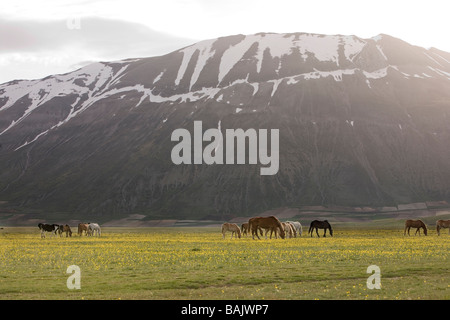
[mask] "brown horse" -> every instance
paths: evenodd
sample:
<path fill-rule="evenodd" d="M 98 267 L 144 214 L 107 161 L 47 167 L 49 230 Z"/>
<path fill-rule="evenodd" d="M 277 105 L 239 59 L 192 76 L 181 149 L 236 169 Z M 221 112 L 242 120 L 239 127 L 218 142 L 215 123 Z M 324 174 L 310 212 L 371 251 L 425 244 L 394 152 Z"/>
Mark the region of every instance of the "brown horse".
<path fill-rule="evenodd" d="M 440 235 L 440 229 L 445 228 L 449 228 L 449 235 L 450 233 L 450 220 L 437 220 L 436 223 L 436 228 L 438 236 Z"/>
<path fill-rule="evenodd" d="M 222 229 L 221 227 L 223 238 L 225 238 L 225 233 L 228 231 L 232 232 L 231 233 L 231 239 L 232 239 L 234 234 L 236 238 L 236 233 L 238 237 L 241 238 L 241 231 L 238 225 L 234 223 L 226 223 L 222 224 Z"/>
<path fill-rule="evenodd" d="M 242 235 L 245 235 L 246 236 L 251 233 L 250 227 L 248 222 L 244 223 L 241 226 Z M 261 228 L 258 228 L 261 236 L 263 236 L 263 232 Z"/>
<path fill-rule="evenodd" d="M 85 223 L 80 223 L 78 226 L 78 235 L 81 236 L 82 236 L 84 230 L 85 234 L 86 235 L 87 235 L 89 226 L 89 224 Z"/>
<path fill-rule="evenodd" d="M 66 237 L 70 236 L 70 237 L 72 236 L 72 232 L 69 225 L 65 224 L 66 225 L 60 225 L 58 231 L 58 232 L 60 235 L 60 237 L 62 237 L 62 233 L 66 232 Z"/>
<path fill-rule="evenodd" d="M 271 237 L 273 232 L 277 233 L 277 228 L 280 232 L 280 236 L 283 240 L 285 237 L 285 232 L 283 227 L 281 223 L 277 218 L 273 216 L 268 216 L 270 217 L 256 217 L 250 218 L 248 223 L 249 223 L 250 230 L 252 231 L 252 236 L 253 240 L 256 233 L 257 238 L 260 239 L 258 235 L 258 231 L 260 228 L 264 229 L 272 231 L 271 232 Z"/>
<path fill-rule="evenodd" d="M 250 233 L 249 225 L 248 222 L 247 223 L 243 223 L 241 226 L 242 235 L 246 235 L 245 236 L 249 233 Z"/>
<path fill-rule="evenodd" d="M 407 231 L 409 236 L 410 234 L 409 232 L 411 228 L 415 228 L 417 229 L 415 235 L 416 235 L 418 231 L 420 236 L 420 228 L 423 228 L 424 234 L 427 235 L 427 228 L 425 224 L 422 220 L 406 220 L 405 222 L 405 226 L 404 235 L 406 235 L 406 231 Z"/>
<path fill-rule="evenodd" d="M 311 222 L 310 227 L 308 233 L 311 233 L 311 238 L 313 235 L 314 228 L 316 231 L 316 233 L 319 238 L 320 236 L 318 232 L 318 229 L 324 229 L 324 233 L 323 237 L 326 237 L 326 232 L 328 228 L 331 236 L 333 236 L 333 232 L 331 226 L 327 220 L 322 221 L 318 220 L 315 220 Z"/>

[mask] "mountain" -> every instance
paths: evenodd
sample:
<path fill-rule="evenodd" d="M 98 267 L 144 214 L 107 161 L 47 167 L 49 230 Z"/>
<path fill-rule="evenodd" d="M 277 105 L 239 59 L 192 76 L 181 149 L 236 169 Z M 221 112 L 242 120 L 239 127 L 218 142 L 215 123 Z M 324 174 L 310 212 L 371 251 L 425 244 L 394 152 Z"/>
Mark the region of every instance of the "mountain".
<path fill-rule="evenodd" d="M 17 210 L 56 214 L 114 217 L 132 214 L 143 214 L 149 219 L 171 218 L 200 219 L 248 215 L 280 207 L 294 207 L 310 205 L 387 206 L 420 201 L 447 200 L 450 196 L 450 54 L 434 48 L 425 49 L 384 34 L 368 39 L 352 36 L 299 33 L 287 34 L 262 33 L 253 35 L 238 35 L 203 41 L 162 56 L 109 62 L 98 62 L 66 74 L 50 76 L 43 79 L 10 81 L 0 86 L 0 205 Z M 227 129 L 279 129 L 279 169 L 275 175 L 260 175 L 261 164 L 174 164 L 170 155 L 177 142 L 170 139 L 174 130 L 184 128 L 195 136 L 194 121 L 201 121 L 203 131 L 214 127 L 224 134 Z"/>

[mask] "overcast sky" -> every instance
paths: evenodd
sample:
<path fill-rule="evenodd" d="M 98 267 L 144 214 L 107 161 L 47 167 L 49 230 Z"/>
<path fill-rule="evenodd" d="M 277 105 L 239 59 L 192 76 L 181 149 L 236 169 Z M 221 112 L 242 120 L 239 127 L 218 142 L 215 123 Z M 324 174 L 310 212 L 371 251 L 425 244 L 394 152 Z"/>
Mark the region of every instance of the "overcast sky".
<path fill-rule="evenodd" d="M 374 1 L 354 0 L 143 0 L 15 0 L 1 3 L 0 10 L 0 83 L 16 79 L 30 79 L 41 78 L 51 74 L 68 72 L 95 61 L 110 61 L 128 58 L 145 57 L 165 54 L 201 40 L 237 34 L 251 34 L 261 32 L 308 32 L 313 33 L 355 35 L 366 39 L 384 33 L 400 38 L 412 44 L 424 47 L 435 47 L 450 52 L 450 21 L 449 14 L 450 2 L 446 0 L 380 0 Z"/>

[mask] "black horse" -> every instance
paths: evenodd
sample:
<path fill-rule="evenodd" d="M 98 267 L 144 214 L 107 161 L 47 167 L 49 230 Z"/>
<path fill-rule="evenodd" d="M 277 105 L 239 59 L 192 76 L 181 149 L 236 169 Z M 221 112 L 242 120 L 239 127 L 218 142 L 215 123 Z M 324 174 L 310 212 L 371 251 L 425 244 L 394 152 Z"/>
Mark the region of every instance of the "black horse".
<path fill-rule="evenodd" d="M 311 233 L 311 238 L 313 235 L 313 229 L 315 229 L 318 237 L 320 237 L 319 232 L 318 234 L 318 229 L 324 229 L 324 233 L 323 237 L 326 237 L 326 230 L 329 229 L 329 232 L 331 236 L 333 236 L 333 232 L 331 226 L 327 220 L 322 221 L 316 220 L 315 220 L 311 222 L 310 227 L 308 233 Z"/>
<path fill-rule="evenodd" d="M 41 238 L 45 238 L 45 232 L 49 232 L 54 234 L 56 237 L 56 234 L 59 228 L 59 225 L 55 224 L 45 224 L 39 223 L 38 226 L 41 232 Z"/>

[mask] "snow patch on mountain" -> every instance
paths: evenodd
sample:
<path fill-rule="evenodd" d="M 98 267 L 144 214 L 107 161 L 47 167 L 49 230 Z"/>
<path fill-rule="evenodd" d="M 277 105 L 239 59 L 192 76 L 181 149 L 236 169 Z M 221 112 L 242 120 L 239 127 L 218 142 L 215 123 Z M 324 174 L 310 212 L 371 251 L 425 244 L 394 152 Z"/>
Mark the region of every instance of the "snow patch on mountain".
<path fill-rule="evenodd" d="M 308 58 L 308 54 L 313 54 L 318 61 L 331 61 L 338 65 L 339 57 L 339 46 L 343 44 L 345 57 L 351 61 L 362 49 L 365 46 L 366 42 L 353 36 L 327 36 L 312 34 L 293 34 L 289 35 L 271 34 L 246 35 L 243 40 L 227 49 L 222 56 L 219 70 L 218 81 L 221 82 L 224 78 L 242 58 L 247 51 L 256 43 L 258 47 L 257 52 L 255 57 L 257 61 L 257 72 L 260 73 L 262 67 L 264 52 L 268 50 L 272 58 L 276 57 L 281 58 L 282 56 L 291 54 L 295 48 L 299 51 L 304 60 Z"/>
<path fill-rule="evenodd" d="M 164 83 L 170 75 L 164 76 L 170 70 L 169 66 L 153 73 L 148 80 L 142 83 L 122 85 L 121 80 L 127 73 L 130 65 L 143 59 L 131 59 L 107 63 L 94 63 L 70 73 L 52 76 L 39 80 L 26 80 L 7 83 L 0 85 L 0 113 L 14 106 L 22 97 L 26 103 L 24 112 L 12 120 L 0 133 L 0 137 L 25 119 L 35 110 L 56 97 L 75 95 L 76 101 L 71 100 L 70 111 L 65 117 L 20 146 L 19 149 L 43 137 L 50 131 L 66 123 L 99 101 L 117 95 L 122 99 L 130 92 L 140 93 L 140 99 L 133 108 L 140 107 L 146 103 L 161 103 L 194 102 L 204 99 L 214 99 L 218 102 L 234 104 L 232 96 L 243 84 L 252 87 L 251 96 L 257 95 L 265 83 L 273 84 L 270 94 L 272 98 L 281 85 L 295 85 L 302 81 L 332 77 L 337 82 L 345 81 L 345 77 L 357 74 L 366 78 L 365 82 L 370 89 L 373 84 L 372 80 L 382 79 L 388 75 L 388 71 L 397 71 L 407 79 L 422 79 L 434 77 L 443 77 L 450 80 L 450 73 L 445 71 L 449 61 L 434 51 L 427 51 L 423 53 L 430 60 L 430 65 L 411 73 L 409 69 L 387 63 L 380 69 L 367 71 L 360 63 L 353 63 L 368 43 L 372 43 L 388 63 L 388 59 L 383 50 L 383 35 L 366 40 L 353 36 L 334 35 L 330 36 L 304 33 L 284 34 L 275 34 L 268 33 L 234 37 L 232 42 L 222 38 L 203 41 L 177 51 L 181 55 L 178 61 L 179 65 L 171 84 Z M 275 79 L 257 81 L 254 74 L 247 73 L 246 77 L 241 75 L 224 85 L 223 80 L 245 56 L 256 65 L 256 72 L 261 73 L 264 59 L 267 53 L 272 58 L 279 58 L 278 63 L 272 64 Z M 313 63 L 307 67 L 310 71 L 278 78 L 284 62 L 283 58 L 295 52 L 300 54 L 300 62 Z M 219 64 L 210 69 L 215 72 L 210 79 L 216 76 L 218 82 L 194 91 L 193 88 L 203 74 L 212 58 Z M 170 94 L 170 90 L 165 90 L 169 85 L 179 86 L 182 80 L 187 81 L 189 92 Z M 243 112 L 243 103 L 236 103 L 235 113 Z M 344 59 L 350 62 L 346 68 L 338 66 Z M 252 47 L 253 56 L 249 56 L 249 51 Z M 186 73 L 189 67 L 191 74 Z M 185 80 L 186 75 L 191 78 Z"/>

